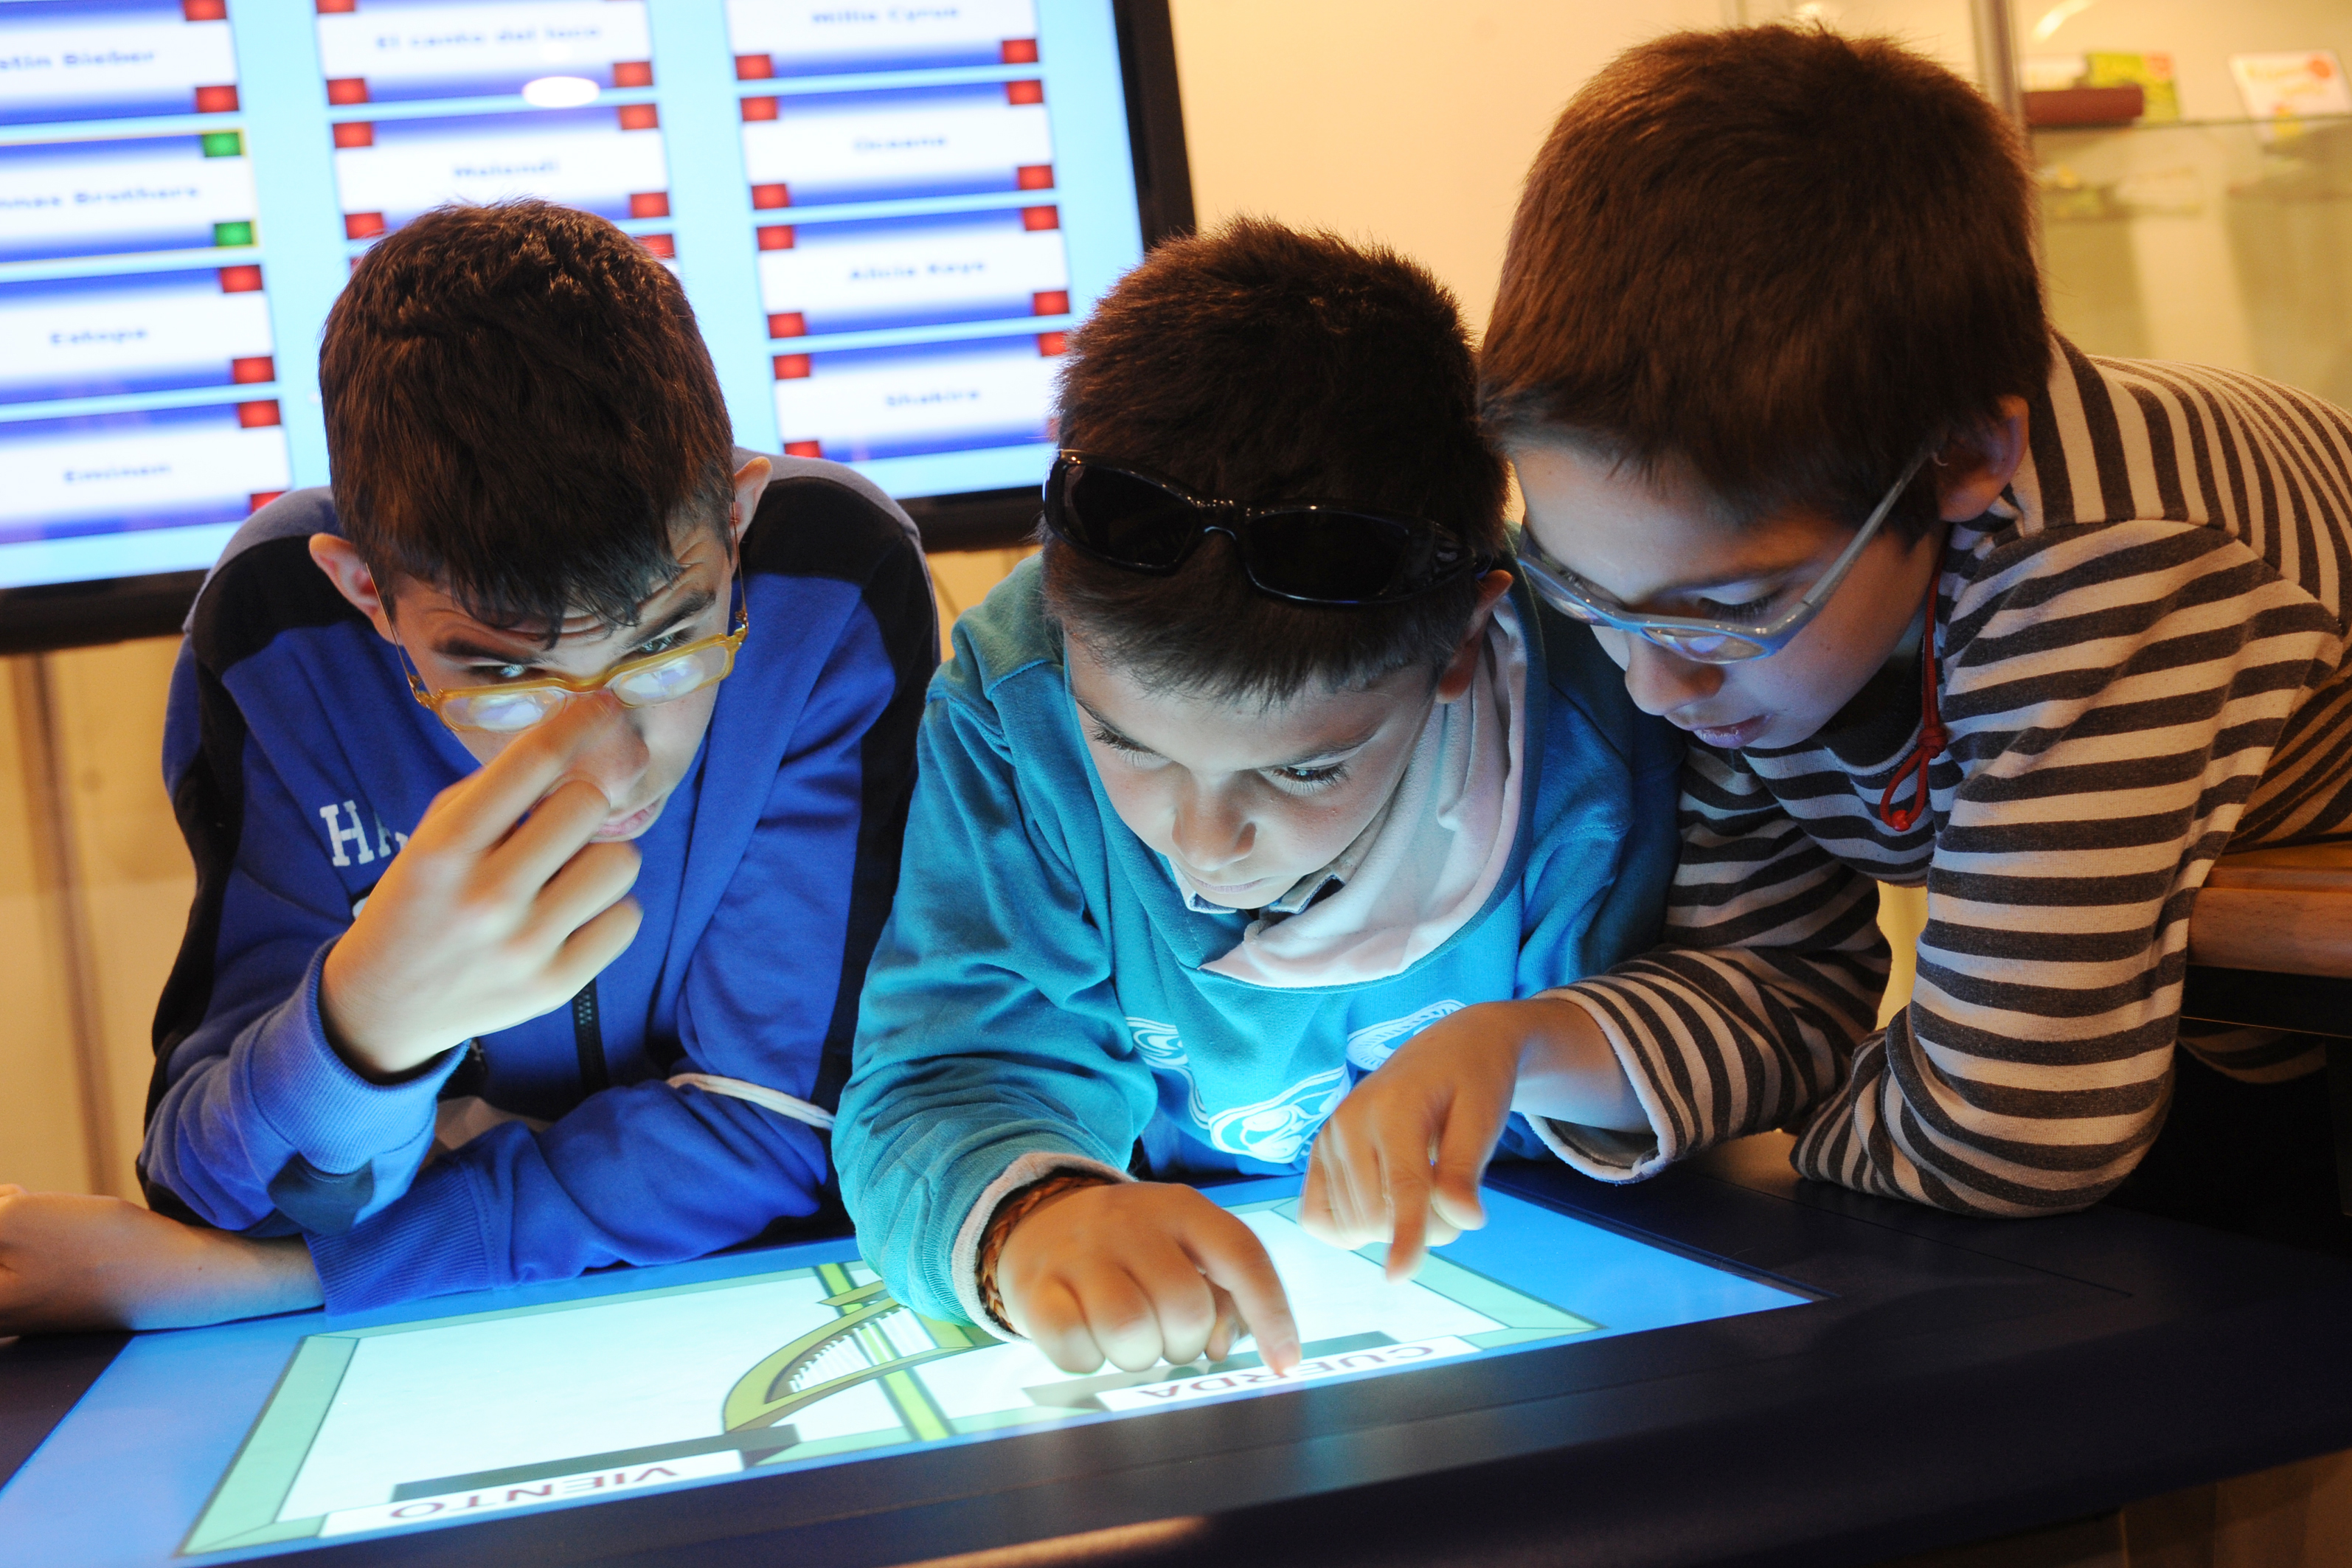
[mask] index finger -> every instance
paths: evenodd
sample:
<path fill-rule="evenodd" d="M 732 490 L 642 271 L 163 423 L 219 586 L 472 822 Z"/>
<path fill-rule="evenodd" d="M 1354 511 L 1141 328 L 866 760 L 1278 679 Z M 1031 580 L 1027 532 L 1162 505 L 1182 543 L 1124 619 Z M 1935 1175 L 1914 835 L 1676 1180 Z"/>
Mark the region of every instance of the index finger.
<path fill-rule="evenodd" d="M 523 816 L 546 796 L 586 750 L 604 737 L 609 727 L 620 721 L 621 704 L 608 693 L 601 692 L 567 704 L 556 715 L 527 730 L 460 787 L 456 811 L 445 829 L 454 847 L 484 851 L 499 841 Z"/>
<path fill-rule="evenodd" d="M 1239 1218 L 1212 1205 L 1206 1223 L 1188 1229 L 1183 1238 L 1186 1251 L 1205 1278 L 1231 1296 L 1256 1342 L 1263 1362 L 1279 1374 L 1298 1364 L 1301 1341 L 1281 1282 L 1268 1254 L 1253 1231 Z"/>

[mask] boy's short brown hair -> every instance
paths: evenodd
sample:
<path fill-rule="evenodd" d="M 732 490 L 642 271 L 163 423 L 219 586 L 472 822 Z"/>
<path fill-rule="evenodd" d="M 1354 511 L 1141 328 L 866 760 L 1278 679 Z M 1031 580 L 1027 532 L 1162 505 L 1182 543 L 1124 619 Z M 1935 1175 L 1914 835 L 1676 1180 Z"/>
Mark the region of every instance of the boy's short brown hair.
<path fill-rule="evenodd" d="M 2046 380 L 2051 352 L 2033 244 L 2036 195 L 2019 132 L 1985 98 L 1948 70 L 1889 41 L 1780 25 L 1666 36 L 1622 54 L 1571 100 L 1537 158 L 1517 212 L 1482 359 L 1482 414 L 1505 445 L 1559 437 L 1654 476 L 1664 464 L 1684 463 L 1735 521 L 1808 507 L 1855 522 L 1926 446 L 1993 417 L 2003 395 L 2032 396 Z M 1896 516 L 1917 526 L 1933 518 L 1930 487 L 1915 485 Z"/>
<path fill-rule="evenodd" d="M 1211 234 L 1166 241 L 1115 286 L 1071 338 L 1056 404 L 1060 445 L 1160 475 L 1202 496 L 1255 504 L 1288 500 L 1334 500 L 1441 523 L 1483 557 L 1504 551 L 1505 468 L 1478 430 L 1474 359 L 1454 298 L 1421 268 L 1391 252 L 1245 218 Z M 1091 650 L 1159 688 L 1281 701 L 1314 685 L 1355 686 L 1416 662 L 1442 667 L 1465 632 L 1479 590 L 1469 577 L 1397 605 L 1364 607 L 1312 606 L 1270 597 L 1251 588 L 1223 535 L 1206 537 L 1172 576 L 1152 577 L 1092 561 L 1045 533 L 1045 585 L 1050 612 Z"/>
<path fill-rule="evenodd" d="M 378 243 L 359 263 L 327 321 L 319 365 L 337 510 L 342 528 L 389 597 L 404 577 L 437 585 L 483 623 L 540 629 L 551 644 L 567 614 L 586 612 L 614 626 L 634 624 L 638 605 L 676 573 L 677 528 L 689 521 L 725 529 L 731 498 L 731 427 L 709 354 L 679 283 L 646 251 L 610 222 L 575 209 L 529 200 L 436 208 Z"/>

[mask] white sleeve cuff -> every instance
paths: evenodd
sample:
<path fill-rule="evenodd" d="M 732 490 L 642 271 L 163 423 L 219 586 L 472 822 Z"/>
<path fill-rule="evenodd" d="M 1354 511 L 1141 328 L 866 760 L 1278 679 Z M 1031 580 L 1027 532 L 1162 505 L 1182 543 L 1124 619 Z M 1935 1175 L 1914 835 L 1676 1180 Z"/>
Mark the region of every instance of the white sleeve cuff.
<path fill-rule="evenodd" d="M 1129 1173 L 1079 1154 L 1038 1151 L 1021 1155 L 981 1194 L 958 1233 L 950 1265 L 959 1303 L 970 1322 L 992 1333 L 1011 1326 L 998 1324 L 982 1302 L 979 1289 L 979 1254 L 983 1237 L 999 1206 L 1012 1194 L 1047 1177 L 1065 1173 L 1092 1174 L 1120 1183 L 1134 1180 Z"/>
<path fill-rule="evenodd" d="M 1543 998 L 1575 1003 L 1591 1018 L 1608 1042 L 1650 1126 L 1646 1131 L 1629 1131 L 1598 1128 L 1528 1114 L 1529 1126 L 1554 1154 L 1579 1173 L 1603 1182 L 1624 1184 L 1655 1175 L 1671 1162 L 1665 1131 L 1668 1122 L 1643 1063 L 1603 1011 L 1591 1005 L 1574 987 L 1564 987 L 1538 993 Z"/>

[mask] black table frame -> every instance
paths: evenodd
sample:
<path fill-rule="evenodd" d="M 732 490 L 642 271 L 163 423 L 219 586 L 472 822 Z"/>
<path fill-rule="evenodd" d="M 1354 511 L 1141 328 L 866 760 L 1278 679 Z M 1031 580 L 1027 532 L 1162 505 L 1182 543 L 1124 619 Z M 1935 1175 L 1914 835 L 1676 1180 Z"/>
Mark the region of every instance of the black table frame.
<path fill-rule="evenodd" d="M 321 1546 L 280 1560 L 309 1564 L 887 1564 L 1062 1537 L 1037 1563 L 1390 1563 L 1856 1564 L 2113 1509 L 2132 1500 L 2352 1446 L 2352 1264 L 2116 1210 L 2027 1222 L 1970 1221 L 1797 1180 L 1774 1141 L 1756 1140 L 1635 1187 L 1608 1188 L 1549 1165 L 1498 1168 L 1496 1184 L 1594 1222 L 1822 1295 L 1805 1306 L 1469 1363 L 1451 1369 L 768 1477 L 521 1519 Z M 113 1353 L 96 1339 L 23 1342 L 0 1353 L 0 1447 L 55 1421 Z"/>

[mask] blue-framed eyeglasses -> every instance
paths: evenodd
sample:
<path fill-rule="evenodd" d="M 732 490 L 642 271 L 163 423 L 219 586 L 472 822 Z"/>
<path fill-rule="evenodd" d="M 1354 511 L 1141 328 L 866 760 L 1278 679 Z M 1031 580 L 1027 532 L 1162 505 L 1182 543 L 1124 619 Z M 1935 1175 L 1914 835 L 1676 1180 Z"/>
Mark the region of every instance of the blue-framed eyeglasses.
<path fill-rule="evenodd" d="M 1544 552 L 1530 529 L 1523 528 L 1517 562 L 1535 591 L 1556 609 L 1579 621 L 1637 635 L 1680 657 L 1700 663 L 1728 664 L 1767 657 L 1782 649 L 1817 615 L 1880 528 L 1928 456 L 1925 450 L 1908 465 L 1838 557 L 1790 611 L 1765 624 L 1744 625 L 1692 617 L 1635 614 Z"/>

